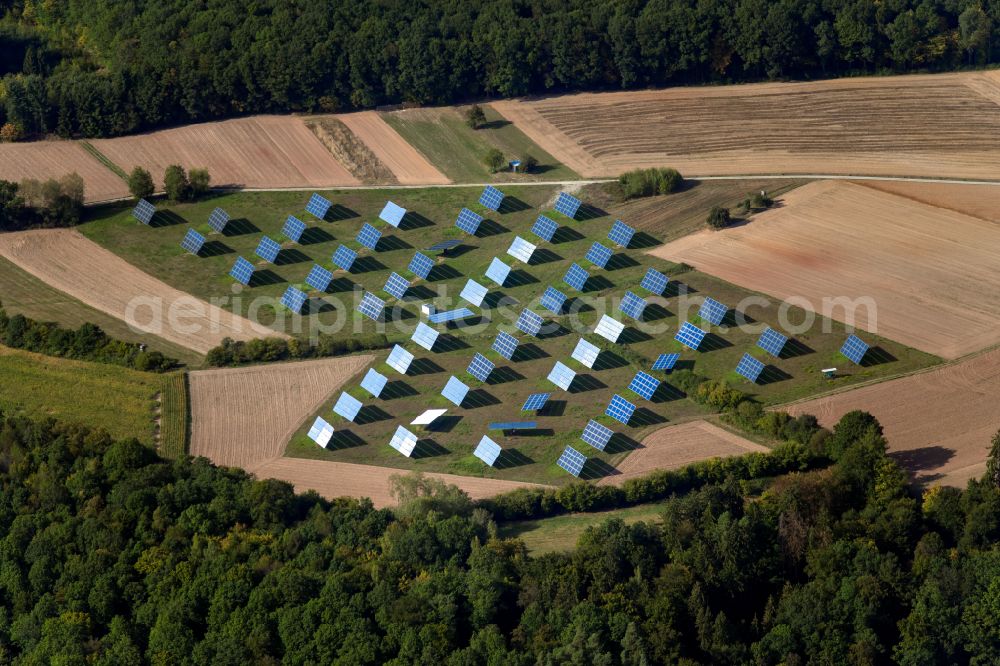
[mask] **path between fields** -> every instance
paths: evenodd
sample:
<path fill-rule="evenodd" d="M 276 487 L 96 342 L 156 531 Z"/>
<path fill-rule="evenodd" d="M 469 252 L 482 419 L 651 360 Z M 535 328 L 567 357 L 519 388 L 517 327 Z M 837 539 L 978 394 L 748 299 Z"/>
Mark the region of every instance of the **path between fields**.
<path fill-rule="evenodd" d="M 135 330 L 153 334 L 203 355 L 217 346 L 227 337 L 239 340 L 285 335 L 217 307 L 174 288 L 148 274 L 71 229 L 45 229 L 0 234 L 0 255 L 54 288 L 61 291 L 94 308 L 123 321 Z"/>

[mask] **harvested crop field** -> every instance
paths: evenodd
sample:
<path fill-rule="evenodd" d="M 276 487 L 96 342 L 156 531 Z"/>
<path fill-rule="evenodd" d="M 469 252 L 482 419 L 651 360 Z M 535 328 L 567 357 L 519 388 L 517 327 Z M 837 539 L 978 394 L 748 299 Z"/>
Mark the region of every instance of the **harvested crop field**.
<path fill-rule="evenodd" d="M 996 179 L 1000 169 L 1000 72 L 969 73 L 845 79 L 804 83 L 774 83 L 711 87 L 689 87 L 652 91 L 592 93 L 492 104 L 495 108 L 553 156 L 585 177 L 615 176 L 629 169 L 671 165 L 686 174 L 702 175 L 830 173 Z"/>
<path fill-rule="evenodd" d="M 907 198 L 925 204 L 954 211 L 995 223 L 1000 223 L 1000 186 L 967 184 L 922 182 L 918 181 L 884 181 L 864 180 L 856 183 L 869 188 Z"/>
<path fill-rule="evenodd" d="M 318 409 L 338 388 L 371 363 L 373 356 L 361 355 L 345 357 L 239 368 L 201 371 L 190 373 L 191 431 L 190 454 L 205 457 L 220 465 L 242 467 L 252 472 L 257 465 L 281 456 L 289 439 L 307 417 Z"/>
<path fill-rule="evenodd" d="M 255 469 L 258 478 L 274 478 L 293 484 L 297 492 L 312 490 L 329 499 L 342 496 L 371 498 L 377 508 L 392 506 L 396 503 L 390 494 L 390 477 L 407 473 L 403 470 L 383 467 L 286 457 L 268 461 Z M 481 499 L 520 488 L 541 488 L 546 486 L 515 481 L 481 478 L 435 473 L 425 473 L 425 475 L 459 487 L 473 499 Z"/>
<path fill-rule="evenodd" d="M 754 216 L 748 224 L 719 232 L 703 231 L 652 250 L 653 255 L 673 261 L 680 261 L 744 287 L 786 300 L 837 320 L 854 326 L 932 354 L 953 359 L 1000 343 L 1000 273 L 996 269 L 1000 248 L 1000 226 L 992 222 L 843 181 L 824 181 L 807 184 L 783 196 L 779 207 Z M 870 299 L 875 308 L 836 306 L 832 298 Z"/>
<path fill-rule="evenodd" d="M 50 286 L 71 296 L 94 308 L 128 323 L 134 329 L 154 334 L 170 342 L 203 354 L 219 344 L 226 337 L 243 340 L 269 335 L 282 335 L 176 289 L 142 271 L 73 230 L 65 229 L 51 229 L 0 234 L 0 255 Z"/>
<path fill-rule="evenodd" d="M 199 124 L 132 136 L 93 141 L 93 146 L 127 173 L 137 165 L 149 170 L 157 183 L 161 184 L 165 168 L 173 163 L 189 168 L 208 168 L 215 187 L 326 187 L 355 185 L 360 184 L 306 126 L 301 118 L 292 116 L 255 116 L 246 118 Z"/>
<path fill-rule="evenodd" d="M 340 115 L 336 117 L 358 138 L 368 146 L 381 163 L 391 170 L 400 184 L 407 185 L 430 185 L 447 184 L 452 182 L 429 162 L 412 146 L 407 142 L 374 111 L 364 111 L 356 113 Z"/>
<path fill-rule="evenodd" d="M 85 197 L 88 202 L 102 201 L 128 196 L 128 188 L 125 182 L 85 150 L 80 143 L 69 141 L 39 141 L 33 142 L 0 144 L 0 178 L 16 182 L 31 178 L 40 180 L 57 179 L 75 171 L 83 178 L 85 186 Z"/>
<path fill-rule="evenodd" d="M 964 486 L 969 479 L 983 474 L 992 436 L 1000 426 L 1000 350 L 995 350 L 947 366 L 902 378 L 791 405 L 785 409 L 794 415 L 805 413 L 814 414 L 824 426 L 831 427 L 849 410 L 862 410 L 872 413 L 883 426 L 891 455 L 910 472 L 918 482 Z"/>
<path fill-rule="evenodd" d="M 717 457 L 726 457 L 754 452 L 768 452 L 767 448 L 705 421 L 693 421 L 673 426 L 665 427 L 651 434 L 642 441 L 640 448 L 632 452 L 616 469 L 621 473 L 603 478 L 598 485 L 620 485 L 630 479 L 643 476 L 655 470 L 679 468 L 701 460 Z"/>

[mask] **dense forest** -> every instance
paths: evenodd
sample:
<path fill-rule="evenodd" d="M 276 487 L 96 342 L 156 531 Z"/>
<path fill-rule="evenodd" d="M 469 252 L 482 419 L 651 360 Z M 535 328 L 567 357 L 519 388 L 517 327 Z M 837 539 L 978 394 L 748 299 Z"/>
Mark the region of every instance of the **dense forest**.
<path fill-rule="evenodd" d="M 397 103 L 450 103 L 485 97 L 586 89 L 605 89 L 885 72 L 929 71 L 988 65 L 1000 59 L 1000 2 L 993 0 L 488 0 L 480 1 L 314 0 L 62 0 L 0 0 L 0 67 L 4 139 L 51 133 L 97 137 L 240 114 L 299 111 L 339 111 Z"/>
<path fill-rule="evenodd" d="M 453 487 L 417 477 L 403 477 L 398 486 L 401 508 L 377 511 L 366 501 L 295 495 L 286 483 L 254 480 L 241 470 L 216 468 L 204 459 L 164 461 L 136 441 L 121 441 L 75 426 L 0 416 L 0 662 L 20 664 L 398 664 L 469 666 L 703 664 L 993 664 L 1000 651 L 1000 500 L 995 446 L 986 480 L 972 481 L 966 491 L 940 487 L 915 498 L 901 469 L 887 455 L 878 422 L 854 412 L 823 439 L 831 463 L 820 470 L 784 475 L 758 486 L 729 479 L 665 500 L 660 524 L 607 521 L 587 531 L 572 552 L 531 558 L 519 540 L 498 538 L 493 516 Z"/>

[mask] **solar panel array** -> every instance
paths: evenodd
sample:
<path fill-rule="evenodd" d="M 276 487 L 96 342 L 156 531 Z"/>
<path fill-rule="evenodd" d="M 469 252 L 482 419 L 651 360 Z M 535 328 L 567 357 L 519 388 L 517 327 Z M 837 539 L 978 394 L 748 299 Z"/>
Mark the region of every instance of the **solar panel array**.
<path fill-rule="evenodd" d="M 206 240 L 204 236 L 193 229 L 189 229 L 181 243 L 181 247 L 188 252 L 194 255 L 198 255 L 202 248 Z"/>
<path fill-rule="evenodd" d="M 483 220 L 482 216 L 468 209 L 463 207 L 459 213 L 455 226 L 469 234 L 474 236 L 477 232 L 480 225 Z"/>
<path fill-rule="evenodd" d="M 346 392 L 342 392 L 338 400 L 332 410 L 337 414 L 348 420 L 353 422 L 362 408 L 363 405 L 361 401 L 355 398 Z"/>
<path fill-rule="evenodd" d="M 575 477 L 580 477 L 588 459 L 582 454 L 571 447 L 567 446 L 557 461 L 557 465 Z"/>
<path fill-rule="evenodd" d="M 536 338 L 543 324 L 543 320 L 541 316 L 529 310 L 525 309 L 521 313 L 515 325 L 517 329 Z"/>
<path fill-rule="evenodd" d="M 641 397 L 647 400 L 651 400 L 658 389 L 660 385 L 660 381 L 648 374 L 640 371 L 635 376 L 629 384 L 628 389 L 632 391 Z"/>
<path fill-rule="evenodd" d="M 308 437 L 322 447 L 326 448 L 334 433 L 334 427 L 321 417 L 317 417 L 315 420 L 308 433 Z"/>
<path fill-rule="evenodd" d="M 574 220 L 582 202 L 577 198 L 562 191 L 558 197 L 554 207 L 556 211 L 561 213 Z"/>
<path fill-rule="evenodd" d="M 532 233 L 544 241 L 551 242 L 560 225 L 544 215 L 539 215 L 531 229 Z"/>
<path fill-rule="evenodd" d="M 505 194 L 493 186 L 486 186 L 479 199 L 479 203 L 490 210 L 498 211 L 502 204 Z"/>
<path fill-rule="evenodd" d="M 238 257 L 235 262 L 229 274 L 232 277 L 242 284 L 249 285 L 254 272 L 254 266 L 247 260 L 242 257 Z"/>
<path fill-rule="evenodd" d="M 324 220 L 328 212 L 332 205 L 331 202 L 324 197 L 314 192 L 305 206 L 305 210 L 321 220 Z"/>
<path fill-rule="evenodd" d="M 434 260 L 417 251 L 408 266 L 408 270 L 423 279 L 427 279 L 431 272 L 435 264 Z"/>
<path fill-rule="evenodd" d="M 419 322 L 411 338 L 416 344 L 428 351 L 432 351 L 438 337 L 440 333 L 421 321 Z"/>
<path fill-rule="evenodd" d="M 385 292 L 398 299 L 402 299 L 409 288 L 410 282 L 398 274 L 392 271 L 383 289 Z"/>
<path fill-rule="evenodd" d="M 301 238 L 307 227 L 305 223 L 293 216 L 289 216 L 286 221 L 282 229 L 282 234 L 290 240 L 297 243 L 300 242 Z"/>
<path fill-rule="evenodd" d="M 846 357 L 853 362 L 860 365 L 865 355 L 869 349 L 869 345 L 856 336 L 852 334 L 846 340 L 840 351 Z"/>
<path fill-rule="evenodd" d="M 491 347 L 495 351 L 507 360 L 511 360 L 517 349 L 519 342 L 515 337 L 505 332 L 499 332 Z"/>
<path fill-rule="evenodd" d="M 488 465 L 493 466 L 500 457 L 502 453 L 502 448 L 495 442 L 487 436 L 483 436 L 474 451 L 474 456 L 482 460 Z"/>
<path fill-rule="evenodd" d="M 344 270 L 350 271 L 351 268 L 357 257 L 357 253 L 353 250 L 343 245 L 340 245 L 332 256 L 332 263 Z"/>
<path fill-rule="evenodd" d="M 536 245 L 529 242 L 517 235 L 512 242 L 507 252 L 507 254 L 524 263 L 529 263 L 532 255 L 536 249 Z"/>
<path fill-rule="evenodd" d="M 637 231 L 620 220 L 616 220 L 609 232 L 608 237 L 612 242 L 621 247 L 627 248 L 636 232 Z"/>
<path fill-rule="evenodd" d="M 592 419 L 591 418 L 585 427 L 581 436 L 582 440 L 597 450 L 604 451 L 614 434 L 614 431 Z"/>
<path fill-rule="evenodd" d="M 640 285 L 643 288 L 657 295 L 662 295 L 666 290 L 669 280 L 668 276 L 653 268 L 649 268 L 644 277 Z"/>
<path fill-rule="evenodd" d="M 370 249 L 375 250 L 381 237 L 381 232 L 370 224 L 368 223 L 364 223 L 356 238 L 357 242 Z"/>
<path fill-rule="evenodd" d="M 482 354 L 477 352 L 474 356 L 470 364 L 467 369 L 467 372 L 478 380 L 483 382 L 487 381 L 490 375 L 495 368 L 495 364 Z"/>
<path fill-rule="evenodd" d="M 289 286 L 282 297 L 281 302 L 284 306 L 296 313 L 301 313 L 308 299 L 308 295 L 301 290 L 293 286 Z"/>
<path fill-rule="evenodd" d="M 463 319 L 473 316 L 473 312 L 467 308 L 464 307 L 447 311 L 436 312 L 428 316 L 428 320 L 432 323 L 437 324 Z"/>
<path fill-rule="evenodd" d="M 605 414 L 626 425 L 629 424 L 636 409 L 636 406 L 616 393 L 612 398 L 605 412 Z"/>
<path fill-rule="evenodd" d="M 571 287 L 582 292 L 589 277 L 589 273 L 577 264 L 573 263 L 567 271 L 563 279 L 564 282 Z"/>
<path fill-rule="evenodd" d="M 361 314 L 377 322 L 382 316 L 385 306 L 385 301 L 370 292 L 366 292 L 363 297 L 357 309 Z"/>
<path fill-rule="evenodd" d="M 441 391 L 441 395 L 460 408 L 470 389 L 470 388 L 455 376 L 451 376 L 445 386 Z"/>
<path fill-rule="evenodd" d="M 647 305 L 646 301 L 631 291 L 627 291 L 619 305 L 619 310 L 626 315 L 632 317 L 633 319 L 640 320 Z"/>
<path fill-rule="evenodd" d="M 386 363 L 395 370 L 401 374 L 406 374 L 410 365 L 414 359 L 414 355 L 396 343 L 387 359 Z"/>
<path fill-rule="evenodd" d="M 573 370 L 561 362 L 557 361 L 547 377 L 548 380 L 563 390 L 569 391 L 572 384 L 575 378 L 576 374 Z"/>
<path fill-rule="evenodd" d="M 314 264 L 305 280 L 306 284 L 320 291 L 326 291 L 333 279 L 332 272 L 318 264 Z"/>
<path fill-rule="evenodd" d="M 788 341 L 788 337 L 768 327 L 761 335 L 757 342 L 757 346 L 764 350 L 775 357 L 779 357 L 784 347 Z"/>
<path fill-rule="evenodd" d="M 658 357 L 654 362 L 652 366 L 652 370 L 667 371 L 672 370 L 675 366 L 681 355 L 677 353 L 666 353 L 658 356 Z"/>
<path fill-rule="evenodd" d="M 281 246 L 275 241 L 266 236 L 261 239 L 254 253 L 262 259 L 268 262 L 274 263 L 276 260 L 281 250 Z"/>
<path fill-rule="evenodd" d="M 571 356 L 583 365 L 589 368 L 593 368 L 600 354 L 601 349 L 581 337 Z"/>
<path fill-rule="evenodd" d="M 230 216 L 225 210 L 220 207 L 216 207 L 209 216 L 208 221 L 210 228 L 219 233 L 222 233 L 230 220 Z"/>
<path fill-rule="evenodd" d="M 688 347 L 694 350 L 698 349 L 704 338 L 707 334 L 707 332 L 695 326 L 689 322 L 684 322 L 676 335 L 674 339 Z"/>
<path fill-rule="evenodd" d="M 388 382 L 388 378 L 380 373 L 373 369 L 369 369 L 359 385 L 376 398 L 380 397 Z"/>
<path fill-rule="evenodd" d="M 607 315 L 602 315 L 595 329 L 594 333 L 615 344 L 624 330 L 624 324 Z"/>
<path fill-rule="evenodd" d="M 379 218 L 394 227 L 399 227 L 406 214 L 406 209 L 399 206 L 392 201 L 388 201 L 379 215 Z"/>
<path fill-rule="evenodd" d="M 488 293 L 488 289 L 484 286 L 471 279 L 469 279 L 460 294 L 461 298 L 476 306 L 481 306 Z"/>
<path fill-rule="evenodd" d="M 707 297 L 699 309 L 699 317 L 709 322 L 714 325 L 720 325 L 728 312 L 729 308 L 725 305 L 710 297 Z"/>
<path fill-rule="evenodd" d="M 529 395 L 522 407 L 520 411 L 534 411 L 542 409 L 547 402 L 551 394 L 549 393 L 534 393 Z"/>
<path fill-rule="evenodd" d="M 144 199 L 140 199 L 137 203 L 132 212 L 132 216 L 143 224 L 149 225 L 156 211 L 156 209 L 154 205 Z"/>
<path fill-rule="evenodd" d="M 756 383 L 760 375 L 765 370 L 765 364 L 747 353 L 744 353 L 736 368 L 736 373 L 744 377 L 750 381 Z"/>
<path fill-rule="evenodd" d="M 390 446 L 406 457 L 410 457 L 418 444 L 418 436 L 402 426 L 398 426 L 389 443 Z"/>
<path fill-rule="evenodd" d="M 598 242 L 594 242 L 590 249 L 588 251 L 585 256 L 587 260 L 601 268 L 605 268 L 613 255 L 613 251 L 607 247 Z"/>
<path fill-rule="evenodd" d="M 541 305 L 553 313 L 557 315 L 562 313 L 567 297 L 567 296 L 552 286 L 547 287 L 540 300 Z"/>

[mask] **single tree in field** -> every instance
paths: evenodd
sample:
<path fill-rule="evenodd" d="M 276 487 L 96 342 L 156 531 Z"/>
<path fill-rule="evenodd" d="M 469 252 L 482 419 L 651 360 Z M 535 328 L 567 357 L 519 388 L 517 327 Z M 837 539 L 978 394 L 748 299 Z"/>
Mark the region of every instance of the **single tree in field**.
<path fill-rule="evenodd" d="M 487 121 L 483 108 L 479 104 L 474 104 L 466 110 L 466 122 L 468 126 L 474 129 L 480 129 L 486 125 Z"/>
<path fill-rule="evenodd" d="M 532 173 L 538 168 L 538 160 L 533 155 L 525 154 L 521 159 L 521 170 L 525 173 Z"/>
<path fill-rule="evenodd" d="M 174 201 L 181 201 L 188 200 L 191 195 L 191 186 L 186 173 L 183 167 L 179 165 L 171 165 L 166 168 L 164 178 L 164 187 L 168 198 Z"/>
<path fill-rule="evenodd" d="M 492 173 L 496 173 L 502 169 L 505 165 L 505 158 L 503 153 L 499 150 L 495 148 L 491 148 L 486 154 L 483 161 Z"/>
<path fill-rule="evenodd" d="M 189 173 L 189 180 L 192 197 L 197 198 L 203 195 L 208 191 L 210 184 L 210 175 L 207 169 L 202 168 L 200 169 L 192 168 Z"/>
<path fill-rule="evenodd" d="M 155 188 L 153 180 L 150 172 L 137 165 L 131 172 L 128 177 L 128 187 L 131 194 L 136 200 L 151 196 L 154 192 Z"/>
<path fill-rule="evenodd" d="M 717 229 L 721 229 L 727 227 L 731 222 L 731 216 L 728 208 L 716 206 L 711 209 L 707 219 L 707 223 L 710 228 Z"/>
<path fill-rule="evenodd" d="M 990 452 L 988 456 L 987 463 L 986 481 L 994 487 L 1000 489 L 1000 430 L 993 437 Z"/>

